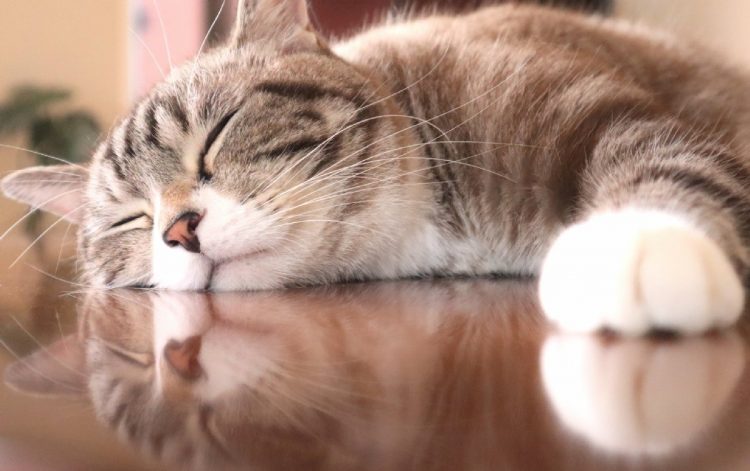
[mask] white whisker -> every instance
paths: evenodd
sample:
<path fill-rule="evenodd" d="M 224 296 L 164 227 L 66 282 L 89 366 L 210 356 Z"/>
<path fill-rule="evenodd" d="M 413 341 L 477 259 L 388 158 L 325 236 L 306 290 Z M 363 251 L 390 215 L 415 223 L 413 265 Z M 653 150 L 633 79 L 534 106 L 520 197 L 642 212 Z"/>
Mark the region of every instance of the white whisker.
<path fill-rule="evenodd" d="M 14 223 L 4 232 L 0 236 L 0 242 L 16 227 L 21 223 L 28 218 L 45 205 L 54 201 L 66 195 L 80 191 L 78 188 L 74 190 L 70 190 L 59 194 L 54 197 L 47 200 L 43 202 L 36 206 L 33 206 L 25 215 L 21 217 Z"/>
<path fill-rule="evenodd" d="M 79 168 L 83 170 L 88 171 L 88 169 L 82 165 L 76 164 L 68 160 L 62 158 L 47 154 L 36 151 L 30 149 L 17 146 L 10 145 L 4 144 L 0 144 L 0 148 L 4 148 L 8 149 L 21 151 L 26 152 L 53 160 Z"/>
<path fill-rule="evenodd" d="M 162 79 L 166 79 L 166 75 L 163 69 L 159 63 L 152 50 L 138 34 L 138 33 L 134 31 L 131 27 L 128 27 L 128 31 L 132 34 L 141 45 L 150 57 L 152 61 L 161 75 Z"/>
<path fill-rule="evenodd" d="M 157 0 L 151 0 L 155 8 L 161 31 L 165 49 L 167 56 L 170 71 L 174 68 L 167 34 L 162 15 Z"/>
<path fill-rule="evenodd" d="M 82 208 L 86 204 L 82 204 L 73 209 L 74 210 L 69 211 L 60 217 L 54 222 L 33 241 L 8 267 L 10 269 L 38 242 L 50 231 L 61 222 L 65 220 L 66 217 L 72 214 Z"/>
<path fill-rule="evenodd" d="M 211 24 L 207 32 L 202 41 L 195 58 L 196 65 L 198 60 L 203 50 L 205 45 L 215 26 L 218 21 L 225 6 L 227 0 L 223 0 L 220 7 Z"/>

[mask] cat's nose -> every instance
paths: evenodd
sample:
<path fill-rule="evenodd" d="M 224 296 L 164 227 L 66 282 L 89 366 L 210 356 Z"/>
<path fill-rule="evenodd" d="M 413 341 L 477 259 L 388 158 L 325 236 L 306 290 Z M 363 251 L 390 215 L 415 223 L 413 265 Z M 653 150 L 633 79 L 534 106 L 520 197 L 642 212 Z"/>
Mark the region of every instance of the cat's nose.
<path fill-rule="evenodd" d="M 177 373 L 185 379 L 192 380 L 196 379 L 201 376 L 202 370 L 198 358 L 201 348 L 201 336 L 193 336 L 183 341 L 170 340 L 164 349 L 164 357 L 172 368 Z"/>
<path fill-rule="evenodd" d="M 186 250 L 193 253 L 200 253 L 200 242 L 195 231 L 202 218 L 202 216 L 195 212 L 185 212 L 177 218 L 167 230 L 163 234 L 163 240 L 168 246 L 173 247 L 180 245 Z"/>

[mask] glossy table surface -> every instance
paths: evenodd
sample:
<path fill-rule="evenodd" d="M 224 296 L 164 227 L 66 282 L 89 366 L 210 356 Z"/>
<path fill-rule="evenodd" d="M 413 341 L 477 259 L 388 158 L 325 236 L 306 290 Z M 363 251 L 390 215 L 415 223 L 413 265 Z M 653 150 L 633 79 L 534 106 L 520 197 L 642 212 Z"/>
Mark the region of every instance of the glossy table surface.
<path fill-rule="evenodd" d="M 5 371 L 5 383 L 0 388 L 0 470 L 262 469 L 267 470 L 520 470 L 750 469 L 750 376 L 747 326 L 695 338 L 620 339 L 613 336 L 577 336 L 558 334 L 540 318 L 533 280 L 448 280 L 369 283 L 280 292 L 207 294 L 134 291 L 91 292 L 69 281 L 63 269 L 20 264 L 0 275 L 0 365 Z"/>

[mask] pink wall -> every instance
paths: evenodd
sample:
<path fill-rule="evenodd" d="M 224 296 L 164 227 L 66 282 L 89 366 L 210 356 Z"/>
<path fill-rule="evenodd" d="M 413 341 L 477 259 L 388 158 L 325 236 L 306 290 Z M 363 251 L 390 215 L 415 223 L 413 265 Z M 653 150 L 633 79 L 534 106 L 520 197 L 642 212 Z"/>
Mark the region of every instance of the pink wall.
<path fill-rule="evenodd" d="M 130 37 L 131 57 L 131 98 L 136 99 L 142 96 L 156 83 L 162 80 L 161 71 L 168 73 L 170 66 L 166 43 L 168 44 L 172 65 L 176 66 L 193 57 L 199 48 L 204 36 L 205 24 L 205 8 L 203 0 L 131 0 L 131 30 Z M 159 18 L 160 12 L 163 23 L 163 32 Z M 141 38 L 141 43 L 133 32 Z M 165 45 L 164 32 L 167 36 Z M 151 55 L 147 49 L 151 49 Z"/>

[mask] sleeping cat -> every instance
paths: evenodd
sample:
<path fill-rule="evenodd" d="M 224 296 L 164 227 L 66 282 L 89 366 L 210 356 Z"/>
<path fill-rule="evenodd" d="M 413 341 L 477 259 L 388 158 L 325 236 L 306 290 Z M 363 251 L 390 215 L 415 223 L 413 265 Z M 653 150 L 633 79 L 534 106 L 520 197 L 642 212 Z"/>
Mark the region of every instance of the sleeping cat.
<path fill-rule="evenodd" d="M 536 7 L 498 6 L 463 16 L 437 16 L 386 22 L 345 41 L 328 44 L 312 29 L 304 0 L 241 0 L 236 25 L 228 43 L 173 71 L 109 133 L 86 168 L 74 165 L 27 169 L 8 176 L 1 185 L 7 195 L 79 222 L 79 255 L 82 281 L 96 287 L 150 286 L 178 290 L 252 290 L 369 279 L 487 274 L 540 275 L 540 298 L 548 318 L 567 330 L 590 331 L 605 327 L 634 335 L 655 328 L 691 333 L 732 324 L 743 310 L 750 241 L 750 201 L 744 188 L 750 181 L 750 79 L 699 49 L 616 22 Z"/>

